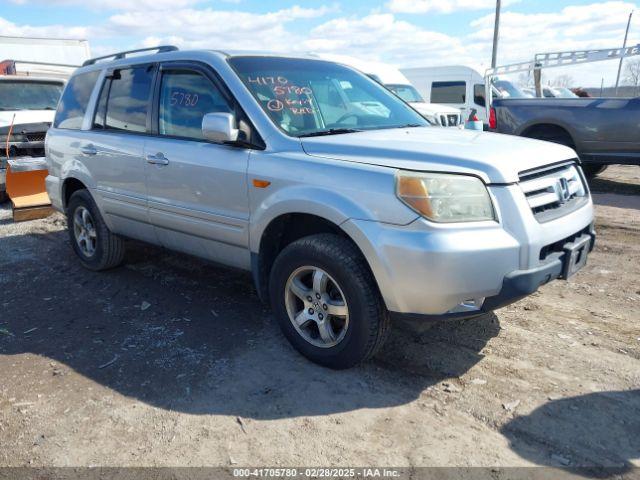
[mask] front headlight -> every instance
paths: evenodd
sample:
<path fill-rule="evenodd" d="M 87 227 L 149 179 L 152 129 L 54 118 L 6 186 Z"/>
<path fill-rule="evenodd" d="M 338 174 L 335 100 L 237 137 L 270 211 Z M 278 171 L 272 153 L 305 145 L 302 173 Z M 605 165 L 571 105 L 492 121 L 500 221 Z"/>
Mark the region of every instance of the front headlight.
<path fill-rule="evenodd" d="M 426 218 L 435 222 L 451 223 L 456 222 L 469 222 L 495 220 L 495 214 L 490 196 L 484 183 L 478 178 L 467 175 L 432 173 L 400 172 L 396 179 L 396 193 L 399 199 Z"/>

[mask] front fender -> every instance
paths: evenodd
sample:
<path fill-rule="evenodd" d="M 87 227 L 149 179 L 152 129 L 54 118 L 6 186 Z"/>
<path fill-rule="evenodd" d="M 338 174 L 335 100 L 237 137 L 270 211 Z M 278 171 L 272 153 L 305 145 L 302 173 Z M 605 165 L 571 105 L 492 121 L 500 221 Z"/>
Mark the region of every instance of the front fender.
<path fill-rule="evenodd" d="M 350 219 L 365 219 L 370 220 L 375 218 L 375 212 L 370 211 L 365 205 L 358 203 L 342 194 L 323 187 L 315 186 L 297 185 L 282 189 L 263 199 L 253 212 L 250 228 L 250 248 L 252 252 L 258 252 L 262 235 L 271 222 L 282 215 L 295 213 L 313 215 L 329 221 L 338 226 Z M 412 214 L 410 222 L 417 217 Z"/>
<path fill-rule="evenodd" d="M 271 222 L 282 215 L 295 213 L 315 215 L 339 226 L 349 219 L 369 220 L 406 225 L 419 216 L 396 198 L 395 191 L 395 170 L 389 168 L 344 161 L 318 158 L 296 153 L 279 154 L 251 152 L 249 168 L 249 183 L 256 179 L 271 182 L 267 188 L 249 188 L 249 196 L 251 216 L 250 225 L 250 250 L 258 253 L 262 235 Z"/>

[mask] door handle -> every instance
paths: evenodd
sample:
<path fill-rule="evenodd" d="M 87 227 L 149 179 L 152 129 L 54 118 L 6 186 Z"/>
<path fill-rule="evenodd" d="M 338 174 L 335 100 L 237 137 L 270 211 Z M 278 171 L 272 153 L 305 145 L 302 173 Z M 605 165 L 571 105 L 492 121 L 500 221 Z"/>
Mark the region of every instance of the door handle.
<path fill-rule="evenodd" d="M 155 165 L 161 165 L 165 166 L 169 164 L 169 160 L 160 152 L 155 155 L 147 155 L 146 160 L 147 158 L 147 163 Z"/>
<path fill-rule="evenodd" d="M 85 155 L 92 156 L 97 154 L 97 148 L 92 145 L 88 145 L 81 147 L 81 152 Z"/>

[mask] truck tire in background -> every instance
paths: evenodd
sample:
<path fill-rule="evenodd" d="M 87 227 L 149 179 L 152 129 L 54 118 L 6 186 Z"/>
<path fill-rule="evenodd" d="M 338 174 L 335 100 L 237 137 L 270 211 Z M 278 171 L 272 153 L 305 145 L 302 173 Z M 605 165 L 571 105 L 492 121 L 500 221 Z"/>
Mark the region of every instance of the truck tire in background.
<path fill-rule="evenodd" d="M 539 127 L 534 127 L 525 132 L 522 136 L 555 143 L 567 146 L 575 150 L 575 144 L 569 134 L 564 130 L 558 127 L 553 127 L 537 126 Z M 596 163 L 586 163 L 582 162 L 582 168 L 587 178 L 591 179 L 595 177 L 606 169 L 607 165 Z"/>
<path fill-rule="evenodd" d="M 608 165 L 596 163 L 583 163 L 582 168 L 586 176 L 590 179 L 595 177 L 601 173 L 606 169 Z"/>

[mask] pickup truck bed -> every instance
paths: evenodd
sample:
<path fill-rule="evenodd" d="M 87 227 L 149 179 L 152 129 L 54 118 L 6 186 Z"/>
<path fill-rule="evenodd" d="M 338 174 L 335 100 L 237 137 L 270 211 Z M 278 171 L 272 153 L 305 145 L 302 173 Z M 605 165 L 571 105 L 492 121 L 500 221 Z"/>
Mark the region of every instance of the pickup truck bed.
<path fill-rule="evenodd" d="M 576 150 L 588 175 L 595 175 L 601 171 L 609 164 L 629 164 L 640 165 L 640 98 L 583 98 L 567 99 L 561 98 L 497 99 L 493 102 L 496 118 L 496 127 L 491 131 L 546 140 L 570 146 Z"/>

